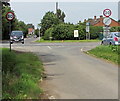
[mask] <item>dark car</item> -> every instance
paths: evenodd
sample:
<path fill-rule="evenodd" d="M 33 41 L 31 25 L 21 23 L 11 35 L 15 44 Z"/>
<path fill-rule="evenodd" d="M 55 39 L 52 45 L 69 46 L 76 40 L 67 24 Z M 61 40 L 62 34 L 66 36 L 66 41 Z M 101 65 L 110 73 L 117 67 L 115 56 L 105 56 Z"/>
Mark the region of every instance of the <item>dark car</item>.
<path fill-rule="evenodd" d="M 104 38 L 103 39 L 101 43 L 101 44 L 106 45 L 120 45 L 120 32 L 109 32 L 111 33 Z"/>
<path fill-rule="evenodd" d="M 24 35 L 22 31 L 12 31 L 10 35 L 10 40 L 11 44 L 15 42 L 22 42 L 20 43 L 24 44 Z"/>

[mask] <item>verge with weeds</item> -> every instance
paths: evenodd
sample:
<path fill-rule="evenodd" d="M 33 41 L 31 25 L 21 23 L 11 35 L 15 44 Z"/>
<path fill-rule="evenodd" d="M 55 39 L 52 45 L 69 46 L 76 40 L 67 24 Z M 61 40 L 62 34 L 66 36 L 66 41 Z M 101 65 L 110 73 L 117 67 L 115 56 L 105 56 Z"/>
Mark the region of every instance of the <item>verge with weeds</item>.
<path fill-rule="evenodd" d="M 2 88 L 3 94 L 2 92 L 3 99 L 38 99 L 38 98 L 43 91 L 42 90 L 39 86 L 39 81 L 42 77 L 43 67 L 42 63 L 38 58 L 38 57 L 31 53 L 27 53 L 15 52 L 16 51 L 9 52 L 9 49 L 5 48 L 3 48 L 2 51 Z"/>
<path fill-rule="evenodd" d="M 120 47 L 118 46 L 109 45 L 111 46 L 100 45 L 102 46 L 99 46 L 87 52 L 89 54 L 91 54 L 99 58 L 102 58 L 112 62 L 116 64 L 120 64 L 119 56 L 120 54 Z"/>

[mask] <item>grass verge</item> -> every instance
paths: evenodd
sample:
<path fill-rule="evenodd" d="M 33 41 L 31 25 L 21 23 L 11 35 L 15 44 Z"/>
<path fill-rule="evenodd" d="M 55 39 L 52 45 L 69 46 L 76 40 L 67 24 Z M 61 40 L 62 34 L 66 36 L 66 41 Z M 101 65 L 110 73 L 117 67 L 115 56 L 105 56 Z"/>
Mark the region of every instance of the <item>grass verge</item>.
<path fill-rule="evenodd" d="M 42 40 L 38 40 L 34 42 L 40 42 L 40 43 L 44 42 L 49 43 L 50 42 L 51 43 L 55 43 L 68 42 L 100 42 L 100 40 L 48 40 L 40 39 Z"/>
<path fill-rule="evenodd" d="M 39 81 L 42 77 L 43 67 L 42 63 L 38 58 L 38 57 L 31 53 L 26 53 L 14 52 L 16 51 L 9 52 L 9 49 L 5 48 L 3 48 L 2 51 L 2 87 L 3 91 L 2 93 L 3 99 L 37 99 L 43 91 L 42 90 L 39 86 Z"/>
<path fill-rule="evenodd" d="M 116 64 L 120 64 L 120 62 L 118 58 L 119 58 L 120 53 L 119 48 L 120 50 L 119 46 L 111 46 L 113 45 L 109 46 L 107 46 L 101 45 L 103 46 L 99 46 L 87 52 L 89 54 L 96 56 L 96 57 L 105 59 L 112 62 Z"/>

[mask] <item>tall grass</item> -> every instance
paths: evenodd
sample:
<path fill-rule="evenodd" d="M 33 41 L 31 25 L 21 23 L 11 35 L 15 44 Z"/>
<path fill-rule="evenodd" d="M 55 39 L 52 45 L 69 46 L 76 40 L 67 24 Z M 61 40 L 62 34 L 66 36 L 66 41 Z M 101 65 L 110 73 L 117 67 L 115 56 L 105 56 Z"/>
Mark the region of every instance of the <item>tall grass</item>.
<path fill-rule="evenodd" d="M 120 47 L 119 46 L 115 46 L 109 45 L 111 46 L 107 46 L 101 45 L 103 46 L 99 46 L 89 51 L 87 51 L 91 54 L 95 55 L 97 57 L 102 58 L 115 63 L 116 64 L 120 64 L 119 56 L 120 54 Z"/>
<path fill-rule="evenodd" d="M 38 83 L 42 76 L 43 69 L 42 64 L 38 58 L 38 57 L 33 54 L 29 53 L 25 53 L 15 52 L 16 51 L 9 52 L 9 50 L 5 48 L 3 49 L 2 50 L 2 75 L 3 79 L 2 83 L 3 91 L 2 96 L 3 94 L 3 99 L 37 99 L 42 92 L 42 89 L 40 88 Z"/>

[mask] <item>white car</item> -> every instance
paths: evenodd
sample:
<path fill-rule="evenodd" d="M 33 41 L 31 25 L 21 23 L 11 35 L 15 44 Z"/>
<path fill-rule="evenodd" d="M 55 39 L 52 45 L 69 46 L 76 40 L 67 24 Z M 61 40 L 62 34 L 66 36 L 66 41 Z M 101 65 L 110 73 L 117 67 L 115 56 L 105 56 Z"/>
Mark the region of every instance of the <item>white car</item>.
<path fill-rule="evenodd" d="M 110 32 L 109 36 L 108 34 L 106 38 L 105 36 L 102 40 L 101 44 L 104 45 L 120 45 L 120 32 Z"/>

